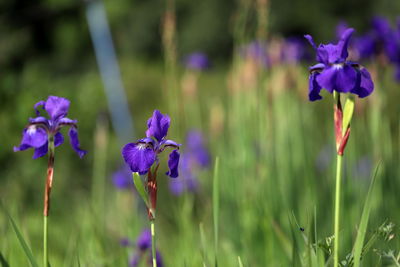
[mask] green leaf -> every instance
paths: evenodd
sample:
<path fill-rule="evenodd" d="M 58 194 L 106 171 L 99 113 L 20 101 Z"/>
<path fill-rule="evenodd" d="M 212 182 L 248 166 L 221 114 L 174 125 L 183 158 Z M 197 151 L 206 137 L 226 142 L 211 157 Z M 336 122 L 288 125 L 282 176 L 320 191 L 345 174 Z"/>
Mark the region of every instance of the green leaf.
<path fill-rule="evenodd" d="M 214 231 L 214 239 L 215 259 L 215 265 L 217 266 L 218 245 L 218 227 L 219 207 L 219 158 L 217 157 L 216 156 L 214 169 L 213 184 L 213 211 Z"/>
<path fill-rule="evenodd" d="M 136 188 L 139 194 L 145 203 L 148 208 L 150 208 L 149 203 L 148 196 L 143 184 L 143 183 L 140 177 L 139 173 L 135 172 L 131 174 L 133 175 L 133 181 Z"/>
<path fill-rule="evenodd" d="M 343 137 L 344 136 L 352 118 L 354 110 L 354 96 L 349 95 L 346 101 L 343 112 L 342 132 Z"/>
<path fill-rule="evenodd" d="M 0 202 L 0 207 L 1 207 L 3 211 L 9 219 L 15 233 L 20 244 L 24 251 L 26 256 L 27 256 L 29 262 L 32 267 L 38 267 L 38 265 L 29 247 L 25 241 L 15 222 L 14 221 L 4 206 Z"/>
<path fill-rule="evenodd" d="M 358 267 L 360 266 L 362 250 L 363 250 L 363 245 L 365 237 L 367 227 L 372 203 L 373 190 L 374 190 L 380 163 L 379 162 L 375 169 L 367 195 L 362 214 L 356 240 L 354 246 L 353 250 L 354 256 L 353 255 L 354 261 L 354 267 Z"/>
<path fill-rule="evenodd" d="M 5 259 L 2 253 L 0 251 L 0 263 L 2 267 L 9 267 L 9 265 L 7 261 Z"/>

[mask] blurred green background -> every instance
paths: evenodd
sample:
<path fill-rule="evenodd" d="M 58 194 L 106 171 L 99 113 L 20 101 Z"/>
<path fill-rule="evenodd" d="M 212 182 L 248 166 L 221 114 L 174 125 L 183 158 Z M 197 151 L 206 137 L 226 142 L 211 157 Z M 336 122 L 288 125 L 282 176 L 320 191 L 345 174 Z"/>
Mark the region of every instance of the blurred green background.
<path fill-rule="evenodd" d="M 219 266 L 238 266 L 238 255 L 246 266 L 294 266 L 296 252 L 302 259 L 302 266 L 308 266 L 307 246 L 333 234 L 333 205 L 335 158 L 332 115 L 332 101 L 329 94 L 324 94 L 324 100 L 312 103 L 307 100 L 308 84 L 308 62 L 294 66 L 282 64 L 266 69 L 256 65 L 247 70 L 246 63 L 235 48 L 260 36 L 267 38 L 312 34 L 317 43 L 335 40 L 335 26 L 341 21 L 346 21 L 360 33 L 368 29 L 371 18 L 376 15 L 386 16 L 393 22 L 400 9 L 399 1 L 346 0 L 334 1 L 300 0 L 268 0 L 265 9 L 266 26 L 259 27 L 257 1 L 206 0 L 202 1 L 175 0 L 176 26 L 176 62 L 170 65 L 165 60 L 163 44 L 163 17 L 167 4 L 163 1 L 138 1 L 106 0 L 105 5 L 130 110 L 135 123 L 135 135 L 132 141 L 144 135 L 147 120 L 155 108 L 171 115 L 170 138 L 185 145 L 187 129 L 200 129 L 206 138 L 213 161 L 217 155 L 220 160 L 219 248 L 218 253 Z M 119 245 L 120 238 L 127 237 L 134 240 L 147 223 L 145 209 L 133 190 L 119 191 L 112 186 L 111 175 L 122 163 L 120 152 L 123 143 L 117 139 L 109 120 L 109 112 L 86 20 L 85 2 L 61 0 L 3 0 L 0 4 L 0 164 L 0 200 L 14 218 L 39 261 L 42 251 L 42 203 L 47 157 L 31 160 L 32 151 L 13 153 L 13 146 L 18 145 L 28 118 L 34 116 L 33 105 L 51 94 L 71 99 L 69 117 L 78 119 L 81 146 L 90 152 L 80 161 L 66 140 L 65 144 L 57 148 L 49 234 L 51 266 L 91 266 L 126 266 L 134 248 L 124 248 Z M 349 144 L 345 155 L 342 212 L 342 259 L 351 251 L 373 168 L 380 161 L 381 170 L 373 200 L 373 206 L 367 238 L 384 222 L 398 224 L 400 219 L 398 190 L 400 186 L 399 147 L 399 86 L 393 78 L 393 68 L 373 61 L 365 63 L 374 77 L 375 91 L 369 99 L 357 100 Z M 212 266 L 215 254 L 212 215 L 213 167 L 199 175 L 201 189 L 197 194 L 171 195 L 164 175 L 166 158 L 162 157 L 163 169 L 159 176 L 159 197 L 157 227 L 159 248 L 167 266 Z M 196 76 L 197 89 L 195 97 L 186 96 L 181 89 L 188 74 L 182 63 L 185 55 L 195 51 L 205 51 L 212 63 L 212 68 Z M 29 266 L 5 214 L 0 213 L 0 254 L 13 266 Z M 388 242 L 380 239 L 366 257 L 362 266 L 394 266 L 395 262 L 383 253 L 391 250 L 399 252 L 399 241 L 397 236 Z M 293 213 L 309 238 L 309 244 L 302 239 L 302 232 L 291 223 Z M 205 228 L 201 236 L 200 224 Z"/>

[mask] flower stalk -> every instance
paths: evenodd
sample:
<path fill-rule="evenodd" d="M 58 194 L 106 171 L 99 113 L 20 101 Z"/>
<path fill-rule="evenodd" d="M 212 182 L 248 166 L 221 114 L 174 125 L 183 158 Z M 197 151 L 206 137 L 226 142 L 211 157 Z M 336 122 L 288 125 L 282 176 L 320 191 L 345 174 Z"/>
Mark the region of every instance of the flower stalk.
<path fill-rule="evenodd" d="M 46 267 L 48 266 L 48 246 L 47 242 L 48 238 L 48 219 L 50 207 L 50 197 L 52 186 L 53 177 L 54 169 L 54 154 L 55 150 L 54 141 L 54 137 L 53 135 L 49 135 L 48 140 L 48 154 L 49 156 L 48 161 L 47 178 L 45 183 L 44 202 L 44 210 L 43 215 L 44 215 L 43 238 L 43 266 Z"/>

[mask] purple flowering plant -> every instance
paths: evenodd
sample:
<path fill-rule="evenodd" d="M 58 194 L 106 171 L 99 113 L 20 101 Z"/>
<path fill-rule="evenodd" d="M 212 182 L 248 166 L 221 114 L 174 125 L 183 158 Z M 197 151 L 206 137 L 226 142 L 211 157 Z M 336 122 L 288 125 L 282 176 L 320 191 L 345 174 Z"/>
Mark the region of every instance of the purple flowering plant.
<path fill-rule="evenodd" d="M 205 53 L 199 52 L 195 52 L 190 54 L 184 59 L 184 63 L 187 69 L 195 70 L 198 71 L 202 71 L 207 69 L 210 67 L 210 63 L 209 59 Z"/>
<path fill-rule="evenodd" d="M 55 148 L 64 142 L 64 138 L 60 131 L 63 126 L 70 127 L 69 132 L 70 142 L 72 147 L 81 159 L 87 152 L 81 149 L 78 137 L 77 126 L 77 120 L 73 120 L 66 117 L 70 106 L 70 101 L 64 98 L 50 95 L 46 101 L 40 101 L 34 105 L 37 117 L 29 119 L 29 122 L 23 131 L 21 143 L 18 147 L 14 147 L 14 152 L 21 151 L 31 148 L 35 149 L 34 150 L 33 158 L 35 159 L 43 156 L 49 154 L 47 176 L 44 195 L 44 210 L 43 247 L 44 251 L 43 256 L 43 262 L 44 266 L 48 266 L 47 233 L 47 219 L 49 215 L 50 205 L 50 195 L 52 187 L 54 168 L 54 158 Z M 41 107 L 48 114 L 49 118 L 44 117 L 39 109 Z"/>
<path fill-rule="evenodd" d="M 316 59 L 318 63 L 310 68 L 309 85 L 309 100 L 313 101 L 321 99 L 320 92 L 323 88 L 332 93 L 335 91 L 339 93 L 352 93 L 357 95 L 361 98 L 365 97 L 371 94 L 374 88 L 374 85 L 368 70 L 356 62 L 348 61 L 348 44 L 351 36 L 354 31 L 351 27 L 343 32 L 341 38 L 337 44 L 321 44 L 317 47 L 310 35 L 305 35 L 305 37 L 316 51 Z"/>
<path fill-rule="evenodd" d="M 178 177 L 178 168 L 180 155 L 179 150 L 180 144 L 166 138 L 170 124 L 170 117 L 161 113 L 160 111 L 155 110 L 152 116 L 147 123 L 148 128 L 146 132 L 146 137 L 138 140 L 136 142 L 126 144 L 122 149 L 122 155 L 126 163 L 130 168 L 133 174 L 133 178 L 136 189 L 143 199 L 146 204 L 151 228 L 152 259 L 153 267 L 157 267 L 155 243 L 155 216 L 157 196 L 157 173 L 159 166 L 159 155 L 167 148 L 173 148 L 169 154 L 168 165 L 169 170 L 165 174 L 174 179 Z M 147 174 L 147 178 L 144 185 L 139 175 Z"/>
<path fill-rule="evenodd" d="M 334 229 L 334 248 L 333 253 L 334 267 L 339 267 L 339 238 L 340 198 L 342 163 L 343 154 L 350 135 L 350 122 L 353 115 L 354 107 L 354 98 L 352 94 L 358 95 L 361 99 L 371 94 L 374 88 L 374 84 L 368 71 L 363 67 L 355 62 L 348 61 L 348 46 L 350 38 L 354 30 L 350 29 L 341 30 L 342 32 L 341 38 L 337 44 L 321 44 L 317 47 L 310 35 L 305 35 L 305 37 L 316 51 L 316 59 L 318 63 L 310 68 L 309 85 L 309 97 L 310 101 L 322 99 L 320 92 L 322 88 L 333 94 L 334 98 L 334 121 L 336 142 L 337 160 L 335 198 Z M 341 99 L 341 94 L 348 93 L 344 108 L 342 110 Z"/>

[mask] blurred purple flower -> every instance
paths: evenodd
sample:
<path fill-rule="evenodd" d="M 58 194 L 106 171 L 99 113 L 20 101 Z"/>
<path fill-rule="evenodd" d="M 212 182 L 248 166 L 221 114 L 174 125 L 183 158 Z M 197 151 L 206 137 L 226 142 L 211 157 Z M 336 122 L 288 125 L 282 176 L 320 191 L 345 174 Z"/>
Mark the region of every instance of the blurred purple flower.
<path fill-rule="evenodd" d="M 132 174 L 132 173 L 129 168 L 125 165 L 123 165 L 120 169 L 113 173 L 112 178 L 113 183 L 116 188 L 119 189 L 126 189 L 132 186 L 133 185 Z"/>
<path fill-rule="evenodd" d="M 28 126 L 23 131 L 23 136 L 20 144 L 18 147 L 14 147 L 14 152 L 21 151 L 31 148 L 34 148 L 34 153 L 33 158 L 35 159 L 46 155 L 48 151 L 48 142 L 49 138 L 54 138 L 54 146 L 56 147 L 60 145 L 64 142 L 64 138 L 60 131 L 60 130 L 64 125 L 70 127 L 69 132 L 70 142 L 72 147 L 81 159 L 87 152 L 81 149 L 78 137 L 77 126 L 77 120 L 72 120 L 66 117 L 70 106 L 70 101 L 64 98 L 50 95 L 46 101 L 40 101 L 34 105 L 37 117 L 35 118 L 30 118 Z M 38 109 L 40 107 L 45 110 L 49 116 L 49 119 L 43 117 Z"/>
<path fill-rule="evenodd" d="M 360 97 L 365 97 L 371 94 L 374 88 L 374 84 L 368 71 L 358 63 L 347 61 L 348 51 L 347 51 L 349 40 L 354 30 L 350 28 L 345 31 L 340 40 L 336 45 L 332 44 L 321 44 L 317 47 L 310 35 L 305 35 L 306 38 L 315 50 L 317 54 L 316 59 L 319 63 L 311 67 L 310 66 L 309 87 L 309 97 L 310 101 L 313 101 L 321 99 L 320 92 L 323 87 L 325 89 L 332 94 L 334 90 L 343 93 L 351 93 L 356 94 Z"/>
<path fill-rule="evenodd" d="M 339 22 L 336 26 L 336 37 L 339 41 L 345 32 L 349 27 L 347 23 L 348 22 L 346 22 L 342 20 L 343 21 L 339 21 Z"/>
<path fill-rule="evenodd" d="M 166 174 L 171 177 L 174 178 L 178 177 L 178 167 L 180 155 L 178 151 L 180 145 L 171 140 L 167 140 L 166 137 L 170 123 L 170 119 L 168 115 L 163 115 L 159 110 L 154 110 L 152 117 L 147 121 L 148 128 L 146 132 L 146 137 L 135 142 L 126 144 L 122 149 L 122 155 L 132 172 L 137 172 L 141 174 L 147 173 L 151 166 L 159 161 L 158 156 L 166 147 L 172 147 L 174 150 L 170 153 L 168 162 L 169 170 Z"/>
<path fill-rule="evenodd" d="M 201 132 L 193 130 L 188 133 L 186 140 L 186 149 L 182 156 L 180 171 L 181 175 L 178 179 L 170 180 L 170 189 L 173 194 L 178 195 L 182 194 L 186 190 L 193 192 L 197 190 L 198 184 L 196 173 L 201 169 L 207 168 L 210 163 L 210 156 L 208 151 L 205 145 L 205 142 Z"/>
<path fill-rule="evenodd" d="M 285 40 L 284 44 L 284 48 L 282 50 L 282 60 L 287 63 L 290 64 L 296 64 L 300 62 L 302 60 L 307 59 L 307 53 L 303 40 L 299 38 L 294 37 L 290 37 Z"/>
<path fill-rule="evenodd" d="M 365 157 L 361 157 L 356 163 L 353 168 L 353 175 L 354 177 L 365 178 L 369 178 L 371 175 L 373 162 L 369 156 L 363 156 Z"/>
<path fill-rule="evenodd" d="M 201 71 L 209 68 L 210 67 L 210 63 L 208 58 L 207 55 L 201 52 L 196 52 L 189 54 L 184 60 L 186 68 L 194 70 Z"/>
<path fill-rule="evenodd" d="M 240 55 L 245 59 L 249 59 L 254 61 L 259 62 L 265 67 L 267 67 L 269 63 L 269 59 L 267 51 L 267 47 L 265 42 L 258 41 L 254 41 L 240 48 Z"/>
<path fill-rule="evenodd" d="M 136 247 L 137 249 L 129 261 L 129 266 L 132 267 L 137 267 L 143 258 L 148 254 L 147 260 L 148 266 L 152 266 L 151 244 L 152 244 L 151 238 L 151 234 L 150 229 L 144 229 L 140 234 L 137 239 L 136 242 Z M 162 267 L 163 266 L 163 262 L 162 257 L 159 251 L 157 249 L 156 251 L 156 257 L 157 265 L 158 267 Z M 122 246 L 127 247 L 132 246 L 132 242 L 129 239 L 125 238 L 120 241 Z"/>

